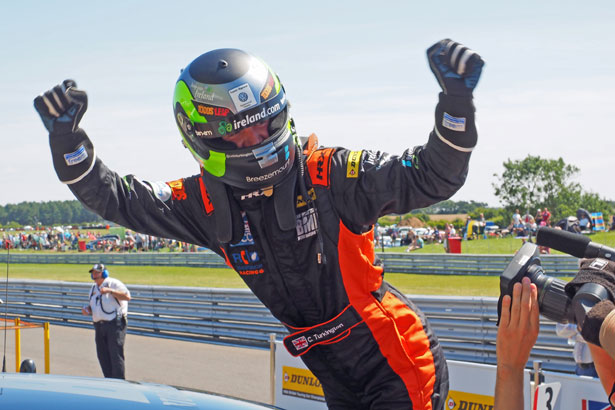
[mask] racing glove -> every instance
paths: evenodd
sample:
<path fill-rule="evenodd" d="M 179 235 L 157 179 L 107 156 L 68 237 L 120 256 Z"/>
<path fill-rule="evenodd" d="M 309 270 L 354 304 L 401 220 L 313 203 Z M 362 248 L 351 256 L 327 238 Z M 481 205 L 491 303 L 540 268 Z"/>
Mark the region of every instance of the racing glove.
<path fill-rule="evenodd" d="M 34 99 L 34 105 L 49 133 L 49 141 L 52 153 L 53 163 L 59 178 L 63 183 L 70 184 L 78 181 L 88 174 L 95 162 L 95 155 L 92 143 L 82 129 L 77 127 L 87 108 L 87 94 L 83 91 L 77 89 L 76 83 L 72 80 L 65 80 L 64 82 L 43 93 Z"/>
<path fill-rule="evenodd" d="M 444 93 L 451 96 L 472 97 L 472 93 L 477 84 L 481 74 L 484 63 L 481 57 L 477 53 L 461 44 L 449 39 L 444 39 L 430 47 L 427 52 L 430 67 Z"/>
<path fill-rule="evenodd" d="M 472 151 L 477 141 L 477 132 L 474 120 L 474 107 L 472 101 L 472 93 L 479 79 L 484 63 L 480 56 L 475 52 L 460 44 L 449 39 L 443 39 L 432 46 L 426 51 L 430 67 L 443 91 L 439 97 L 439 102 L 436 108 L 434 132 L 439 140 L 458 151 L 468 153 Z"/>
<path fill-rule="evenodd" d="M 615 309 L 615 305 L 612 300 L 615 300 L 615 262 L 600 258 L 593 259 L 582 259 L 579 271 L 573 280 L 566 284 L 565 289 L 569 296 L 573 297 L 582 285 L 586 283 L 593 283 L 603 286 L 607 291 L 611 299 L 606 299 L 599 302 L 590 309 L 582 323 L 581 334 L 585 340 L 601 347 L 599 339 L 600 329 L 607 315 Z"/>

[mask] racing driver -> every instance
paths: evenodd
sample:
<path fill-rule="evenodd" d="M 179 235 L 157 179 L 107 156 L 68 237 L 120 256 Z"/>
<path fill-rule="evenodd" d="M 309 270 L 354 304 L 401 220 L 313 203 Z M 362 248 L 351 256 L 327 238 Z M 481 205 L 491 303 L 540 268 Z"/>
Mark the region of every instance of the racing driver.
<path fill-rule="evenodd" d="M 442 89 L 435 112 L 436 121 L 427 143 L 394 156 L 378 151 L 319 147 L 315 136 L 298 138 L 285 91 L 276 74 L 261 60 L 239 49 L 218 49 L 200 55 L 183 69 L 175 85 L 173 112 L 184 144 L 201 168 L 199 174 L 165 183 L 143 181 L 132 175 L 121 177 L 102 162 L 79 123 L 87 107 L 87 95 L 70 79 L 35 98 L 34 105 L 49 133 L 53 164 L 58 175 L 80 201 L 106 219 L 145 234 L 175 239 L 207 247 L 225 259 L 269 310 L 290 330 L 283 343 L 292 355 L 299 356 L 321 382 L 329 409 L 443 409 L 448 390 L 448 374 L 442 349 L 423 313 L 407 298 L 383 279 L 383 267 L 374 255 L 373 226 L 379 217 L 391 213 L 402 214 L 449 198 L 465 183 L 470 155 L 477 141 L 472 95 L 484 63 L 477 53 L 447 38 L 427 49 L 428 62 Z"/>

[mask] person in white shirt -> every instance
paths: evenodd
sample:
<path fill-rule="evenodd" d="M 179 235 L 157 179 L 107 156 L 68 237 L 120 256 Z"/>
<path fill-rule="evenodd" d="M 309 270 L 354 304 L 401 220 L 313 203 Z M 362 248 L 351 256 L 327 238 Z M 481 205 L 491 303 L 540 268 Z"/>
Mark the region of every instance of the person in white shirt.
<path fill-rule="evenodd" d="M 124 343 L 126 334 L 128 301 L 131 299 L 130 292 L 120 280 L 109 277 L 109 273 L 103 264 L 95 264 L 89 272 L 94 283 L 89 294 L 89 303 L 82 308 L 82 314 L 91 315 L 94 323 L 97 355 L 104 377 L 111 378 L 125 379 Z"/>
<path fill-rule="evenodd" d="M 566 324 L 556 323 L 556 333 L 558 336 L 568 338 L 568 344 L 574 346 L 573 351 L 573 355 L 576 365 L 575 374 L 580 375 L 598 377 L 593 361 L 589 347 L 577 330 L 577 325 L 570 323 Z"/>

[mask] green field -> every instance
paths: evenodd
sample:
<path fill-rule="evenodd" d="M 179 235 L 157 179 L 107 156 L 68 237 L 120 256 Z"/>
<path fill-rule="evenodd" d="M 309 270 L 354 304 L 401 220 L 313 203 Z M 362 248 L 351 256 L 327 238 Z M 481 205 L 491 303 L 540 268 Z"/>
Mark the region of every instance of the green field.
<path fill-rule="evenodd" d="M 189 267 L 123 266 L 108 266 L 111 275 L 128 284 L 225 288 L 247 288 L 240 276 L 230 269 L 213 269 Z M 410 274 L 388 273 L 386 279 L 404 293 L 409 294 L 464 296 L 495 296 L 499 295 L 498 285 L 499 277 L 439 275 L 416 275 Z M 9 278 L 80 282 L 91 282 L 88 271 L 91 265 L 61 264 L 12 264 L 9 268 Z"/>

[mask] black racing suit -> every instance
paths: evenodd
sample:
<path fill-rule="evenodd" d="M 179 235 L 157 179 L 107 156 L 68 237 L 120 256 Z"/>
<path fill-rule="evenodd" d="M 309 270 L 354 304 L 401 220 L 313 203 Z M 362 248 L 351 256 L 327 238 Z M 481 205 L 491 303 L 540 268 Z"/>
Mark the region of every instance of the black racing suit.
<path fill-rule="evenodd" d="M 383 268 L 375 260 L 372 226 L 380 216 L 391 213 L 402 214 L 449 198 L 462 186 L 466 178 L 471 149 L 476 141 L 472 100 L 441 95 L 436 112 L 436 125 L 427 143 L 396 156 L 374 151 L 352 151 L 342 148 L 315 148 L 304 153 L 304 176 L 295 168 L 292 178 L 303 178 L 313 202 L 296 192 L 296 229 L 282 231 L 277 222 L 272 197 L 228 191 L 234 220 L 241 224 L 244 236 L 229 243 L 218 242 L 216 235 L 216 211 L 200 174 L 161 185 L 140 180 L 131 175 L 122 178 L 97 159 L 85 133 L 81 130 L 66 138 L 75 148 L 85 140 L 92 163 L 83 165 L 84 172 L 68 184 L 80 201 L 106 219 L 142 233 L 179 240 L 207 247 L 223 257 L 275 317 L 285 324 L 291 333 L 284 341 L 291 354 L 298 355 L 321 382 L 328 406 L 333 409 L 443 409 L 448 390 L 448 374 L 442 350 L 424 316 L 413 303 L 383 279 Z M 442 125 L 443 115 L 463 120 L 463 129 Z M 68 171 L 61 161 L 55 161 L 57 174 L 66 176 Z M 317 255 L 320 246 L 324 246 L 325 263 L 319 263 Z"/>

